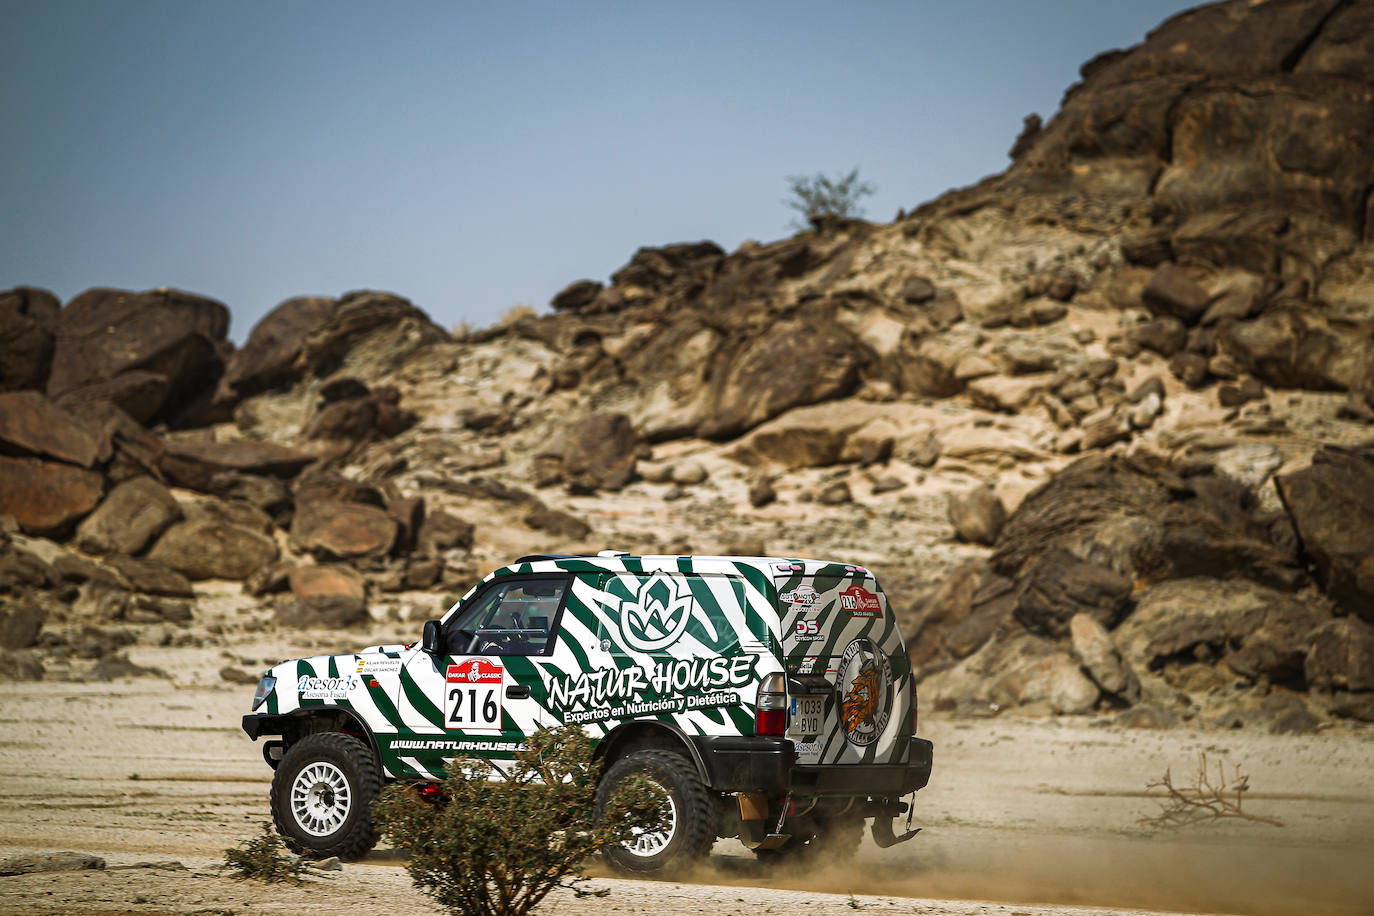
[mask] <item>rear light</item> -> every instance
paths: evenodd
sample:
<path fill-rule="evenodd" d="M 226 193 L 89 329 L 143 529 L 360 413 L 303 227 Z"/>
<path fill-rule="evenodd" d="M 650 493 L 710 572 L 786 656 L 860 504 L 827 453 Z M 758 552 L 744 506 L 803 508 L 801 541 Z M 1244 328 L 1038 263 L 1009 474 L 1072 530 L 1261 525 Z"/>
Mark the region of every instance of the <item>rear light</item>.
<path fill-rule="evenodd" d="M 756 701 L 755 734 L 762 736 L 781 736 L 785 733 L 787 721 L 787 700 L 785 676 L 779 672 L 764 676 L 758 687 Z"/>
<path fill-rule="evenodd" d="M 917 735 L 918 721 L 918 707 L 917 684 L 913 673 L 909 680 L 910 700 L 910 731 L 913 736 Z"/>

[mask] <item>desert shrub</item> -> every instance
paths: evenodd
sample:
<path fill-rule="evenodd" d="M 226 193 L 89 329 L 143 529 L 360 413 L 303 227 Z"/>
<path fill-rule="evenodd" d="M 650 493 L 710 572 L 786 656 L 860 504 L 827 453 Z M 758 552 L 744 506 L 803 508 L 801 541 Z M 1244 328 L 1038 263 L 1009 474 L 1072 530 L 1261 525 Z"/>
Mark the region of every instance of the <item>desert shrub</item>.
<path fill-rule="evenodd" d="M 834 180 L 821 173 L 810 176 L 788 176 L 786 179 L 791 196 L 785 201 L 788 207 L 799 212 L 812 225 L 819 218 L 827 216 L 846 218 L 862 216 L 864 210 L 858 205 L 861 199 L 876 192 L 876 187 L 872 183 L 859 181 L 857 166 L 847 174 Z M 807 227 L 794 219 L 793 228 L 803 229 Z"/>
<path fill-rule="evenodd" d="M 1233 764 L 1229 777 L 1223 762 L 1217 762 L 1215 778 L 1211 775 L 1206 752 L 1200 752 L 1197 772 L 1190 785 L 1175 785 L 1169 768 L 1160 779 L 1147 784 L 1146 792 L 1155 797 L 1160 809 L 1157 814 L 1141 817 L 1138 822 L 1148 827 L 1178 827 L 1225 818 L 1235 818 L 1282 826 L 1282 822 L 1274 818 L 1257 815 L 1243 810 L 1243 794 L 1249 790 L 1249 776 L 1241 772 L 1240 764 Z"/>
<path fill-rule="evenodd" d="M 665 819 L 662 791 L 643 780 L 629 782 L 609 806 L 615 814 L 598 820 L 595 815 L 596 778 L 600 766 L 593 761 L 591 741 L 579 726 L 566 726 L 533 733 L 503 780 L 491 781 L 493 766 L 483 759 L 458 757 L 451 762 L 434 800 L 425 798 L 417 788 L 397 785 L 385 790 L 374 809 L 374 821 L 393 844 L 410 852 L 407 868 L 414 883 L 451 912 L 474 916 L 520 916 L 528 913 L 554 888 L 563 887 L 585 896 L 583 866 L 587 857 L 608 845 L 624 842 L 638 830 L 662 829 Z"/>
<path fill-rule="evenodd" d="M 233 872 L 238 879 L 255 879 L 270 883 L 279 881 L 300 882 L 306 867 L 301 858 L 288 852 L 270 823 L 263 823 L 260 835 L 244 840 L 237 847 L 225 850 L 224 867 Z"/>

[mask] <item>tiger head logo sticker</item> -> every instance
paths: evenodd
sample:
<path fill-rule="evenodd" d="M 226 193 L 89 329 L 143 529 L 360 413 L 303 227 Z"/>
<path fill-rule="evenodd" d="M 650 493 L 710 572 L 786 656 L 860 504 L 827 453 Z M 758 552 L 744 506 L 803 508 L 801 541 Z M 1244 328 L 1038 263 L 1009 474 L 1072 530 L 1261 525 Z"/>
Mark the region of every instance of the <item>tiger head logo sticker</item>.
<path fill-rule="evenodd" d="M 890 665 L 885 655 L 866 638 L 860 638 L 852 641 L 846 648 L 840 660 L 838 685 L 841 701 L 841 720 L 848 741 L 857 746 L 867 746 L 877 741 L 885 729 L 891 714 L 893 687 Z"/>

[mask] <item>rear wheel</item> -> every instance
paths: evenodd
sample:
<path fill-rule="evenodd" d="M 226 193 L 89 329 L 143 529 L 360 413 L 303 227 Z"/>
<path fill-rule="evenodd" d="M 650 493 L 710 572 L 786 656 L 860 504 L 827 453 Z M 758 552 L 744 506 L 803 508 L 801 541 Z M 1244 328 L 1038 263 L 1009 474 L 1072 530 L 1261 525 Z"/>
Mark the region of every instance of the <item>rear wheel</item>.
<path fill-rule="evenodd" d="M 714 840 L 714 806 L 692 763 L 680 754 L 659 750 L 637 750 L 614 762 L 605 772 L 597 791 L 597 816 L 606 817 L 610 801 L 625 782 L 638 774 L 664 792 L 667 825 L 660 831 L 639 833 L 623 845 L 602 849 L 603 858 L 617 870 L 638 874 L 659 874 L 707 856 Z"/>
<path fill-rule="evenodd" d="M 323 732 L 306 735 L 287 749 L 274 773 L 271 790 L 271 807 L 276 828 L 292 851 L 319 857 L 361 858 L 376 845 L 378 835 L 372 823 L 371 808 L 380 790 L 380 776 L 375 759 L 365 744 L 357 738 L 337 732 Z"/>

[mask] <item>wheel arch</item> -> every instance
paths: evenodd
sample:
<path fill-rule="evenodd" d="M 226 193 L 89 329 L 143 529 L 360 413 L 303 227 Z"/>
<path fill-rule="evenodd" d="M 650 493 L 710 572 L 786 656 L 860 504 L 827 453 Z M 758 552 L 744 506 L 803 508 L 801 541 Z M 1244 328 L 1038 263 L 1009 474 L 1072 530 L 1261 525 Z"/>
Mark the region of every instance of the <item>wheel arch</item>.
<path fill-rule="evenodd" d="M 382 774 L 387 772 L 382 760 L 379 742 L 369 726 L 355 711 L 340 707 L 315 707 L 278 716 L 273 729 L 263 729 L 264 733 L 280 733 L 288 748 L 305 735 L 320 732 L 336 731 L 362 738 Z"/>
<path fill-rule="evenodd" d="M 608 766 L 616 760 L 635 750 L 642 749 L 660 749 L 683 753 L 692 763 L 703 785 L 710 785 L 711 774 L 696 744 L 678 727 L 672 723 L 640 720 L 619 725 L 599 741 L 594 752 L 594 760 Z"/>

